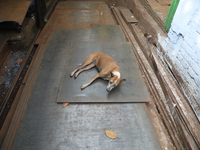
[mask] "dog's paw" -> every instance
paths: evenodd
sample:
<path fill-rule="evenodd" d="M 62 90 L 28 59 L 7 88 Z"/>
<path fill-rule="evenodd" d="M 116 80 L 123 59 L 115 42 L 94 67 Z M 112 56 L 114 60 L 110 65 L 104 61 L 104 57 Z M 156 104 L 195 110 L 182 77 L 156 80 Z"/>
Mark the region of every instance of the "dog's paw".
<path fill-rule="evenodd" d="M 88 83 L 85 84 L 81 86 L 81 90 L 82 90 L 88 86 L 90 84 Z"/>
<path fill-rule="evenodd" d="M 83 84 L 81 87 L 81 91 L 82 90 L 85 88 Z"/>
<path fill-rule="evenodd" d="M 77 72 L 74 76 L 74 78 L 77 78 L 79 74 Z"/>
<path fill-rule="evenodd" d="M 74 74 L 73 71 L 70 75 L 71 78 Z"/>

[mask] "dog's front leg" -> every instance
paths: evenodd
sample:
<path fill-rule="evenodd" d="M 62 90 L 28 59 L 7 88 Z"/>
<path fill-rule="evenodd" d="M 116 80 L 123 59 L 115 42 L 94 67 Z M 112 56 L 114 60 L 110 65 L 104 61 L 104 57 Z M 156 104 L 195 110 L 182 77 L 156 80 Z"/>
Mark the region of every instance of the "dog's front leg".
<path fill-rule="evenodd" d="M 87 83 L 81 86 L 81 88 L 82 90 L 88 86 L 95 80 L 100 77 L 100 73 L 97 74 Z"/>

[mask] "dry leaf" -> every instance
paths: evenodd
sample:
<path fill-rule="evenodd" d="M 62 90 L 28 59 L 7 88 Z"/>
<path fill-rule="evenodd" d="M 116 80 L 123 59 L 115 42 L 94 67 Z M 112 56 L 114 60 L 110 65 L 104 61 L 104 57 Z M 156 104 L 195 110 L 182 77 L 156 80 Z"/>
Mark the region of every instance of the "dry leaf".
<path fill-rule="evenodd" d="M 106 136 L 112 139 L 113 139 L 117 138 L 117 134 L 114 132 L 109 130 L 105 130 L 105 132 Z"/>
<path fill-rule="evenodd" d="M 18 62 L 19 64 L 23 62 L 23 59 L 18 59 Z"/>
<path fill-rule="evenodd" d="M 69 105 L 69 102 L 63 102 L 63 107 L 67 107 L 65 106 Z"/>

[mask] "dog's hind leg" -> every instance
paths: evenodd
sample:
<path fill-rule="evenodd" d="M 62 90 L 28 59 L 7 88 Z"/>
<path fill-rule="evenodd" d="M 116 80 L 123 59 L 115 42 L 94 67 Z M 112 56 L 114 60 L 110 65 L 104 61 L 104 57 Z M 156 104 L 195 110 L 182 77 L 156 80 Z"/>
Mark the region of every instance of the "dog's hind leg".
<path fill-rule="evenodd" d="M 78 70 L 82 69 L 91 64 L 93 64 L 93 61 L 89 60 L 91 61 L 86 61 L 81 65 L 75 68 L 76 69 L 72 72 L 71 72 L 70 76 L 72 77 Z"/>
<path fill-rule="evenodd" d="M 95 63 L 92 63 L 88 65 L 84 68 L 79 69 L 78 72 L 76 72 L 74 76 L 75 78 L 82 72 L 86 70 L 88 70 L 94 67 L 95 65 Z"/>
<path fill-rule="evenodd" d="M 95 64 L 95 61 L 96 55 L 94 55 L 90 54 L 90 56 L 89 54 L 85 60 L 85 62 L 81 65 L 75 68 L 76 69 L 72 72 L 71 72 L 70 76 L 72 77 L 79 69 L 82 69 L 89 65 L 93 63 Z"/>
<path fill-rule="evenodd" d="M 79 66 L 75 68 L 76 69 L 72 72 L 71 72 L 70 76 L 72 77 L 78 70 L 83 68 L 87 66 L 85 65 L 83 65 L 83 64 Z"/>

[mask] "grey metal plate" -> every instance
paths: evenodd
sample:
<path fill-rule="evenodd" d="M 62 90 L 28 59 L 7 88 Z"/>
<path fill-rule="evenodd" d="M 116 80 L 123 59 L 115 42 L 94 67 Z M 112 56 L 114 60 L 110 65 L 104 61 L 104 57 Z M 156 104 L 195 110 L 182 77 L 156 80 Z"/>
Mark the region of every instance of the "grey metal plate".
<path fill-rule="evenodd" d="M 15 137 L 13 137 L 13 142 L 11 146 L 11 150 L 65 150 L 90 150 L 108 150 L 112 149 L 117 150 L 139 150 L 143 149 L 148 150 L 157 150 L 161 149 L 148 113 L 144 104 L 126 103 L 128 104 L 97 104 L 99 103 L 91 104 L 70 104 L 64 108 L 56 102 L 59 90 L 62 80 L 62 76 L 69 57 L 70 48 L 75 48 L 76 44 L 70 44 L 76 41 L 82 40 L 87 41 L 92 41 L 91 36 L 91 30 L 84 30 L 68 30 L 67 31 L 61 30 L 54 32 L 47 44 L 45 52 L 33 85 L 31 86 L 30 91 L 25 110 L 17 127 Z M 114 140 L 107 137 L 104 132 L 105 129 L 113 131 L 117 133 L 118 138 Z M 122 43 L 115 45 L 120 45 L 124 48 L 131 45 Z M 102 47 L 106 49 L 105 45 L 101 43 Z M 79 55 L 83 55 L 83 51 L 80 51 Z M 69 80 L 73 81 L 75 80 L 68 77 Z M 79 76 L 83 77 L 84 74 Z M 122 61 L 126 61 L 126 57 L 125 59 Z M 113 34 L 109 32 L 108 34 Z"/>
<path fill-rule="evenodd" d="M 86 42 L 91 41 L 95 41 L 95 39 L 91 39 L 91 34 L 92 30 L 90 29 L 72 29 L 70 30 L 56 30 L 51 36 L 46 45 L 44 55 L 38 71 L 36 77 L 36 78 L 32 87 L 31 94 L 32 92 L 32 97 L 38 99 L 48 99 L 50 93 L 54 93 L 58 91 L 60 87 L 63 74 L 66 64 L 68 56 L 68 53 L 70 49 L 70 44 L 74 41 L 78 42 L 82 41 Z M 108 31 L 108 33 L 112 34 L 113 33 Z M 113 42 L 114 41 L 116 39 L 112 38 Z M 123 37 L 123 33 L 121 36 Z M 80 90 L 80 88 L 77 89 Z"/>
<path fill-rule="evenodd" d="M 149 102 L 150 98 L 145 85 L 141 74 L 137 64 L 136 59 L 132 51 L 131 45 L 128 43 L 106 43 L 84 42 L 76 42 L 71 44 L 64 73 L 63 78 L 61 82 L 62 83 L 61 87 L 59 91 L 57 102 Z M 94 75 L 98 73 L 96 68 L 86 71 L 80 74 L 76 80 L 74 78 L 70 78 L 69 75 L 78 65 L 78 64 L 83 63 L 85 59 L 89 54 L 95 52 L 102 52 L 112 57 L 116 62 L 120 68 L 123 79 L 124 77 L 127 81 L 121 84 L 110 92 L 109 93 L 105 90 L 108 82 L 101 79 L 98 79 L 95 81 L 88 87 L 83 90 L 80 89 L 80 86 L 88 82 Z M 62 44 L 59 46 L 67 45 L 64 43 Z"/>
<path fill-rule="evenodd" d="M 62 106 L 55 103 L 55 95 L 51 94 L 50 99 L 33 99 L 31 95 L 27 104 L 27 108 L 19 125 L 12 145 L 11 150 L 82 150 L 162 150 L 156 136 L 155 131 L 148 114 L 145 105 L 141 104 L 70 104 L 64 108 Z M 104 130 L 111 130 L 117 134 L 117 139 L 109 139 L 105 134 Z"/>
<path fill-rule="evenodd" d="M 124 35 L 120 27 L 121 26 L 115 25 L 107 25 L 97 24 L 93 24 L 92 26 L 91 39 L 92 41 L 101 42 L 112 42 L 110 41 L 115 42 L 113 41 L 118 42 L 126 42 Z"/>
<path fill-rule="evenodd" d="M 72 29 L 56 30 L 53 32 L 49 40 L 48 39 L 48 43 L 54 42 L 55 41 L 60 43 L 64 42 L 76 42 L 80 41 L 103 42 L 122 42 L 126 42 L 124 35 L 119 25 L 107 25 L 97 24 L 93 24 L 91 29 Z"/>
<path fill-rule="evenodd" d="M 126 42 L 126 40 L 120 26 L 116 25 L 109 25 L 93 24 L 92 27 L 92 29 L 71 29 L 59 30 L 55 30 L 48 41 L 48 43 L 50 43 L 54 41 L 61 43 L 64 42 L 76 42 L 81 41 L 102 42 L 108 42 L 106 43 L 114 42 L 118 42 L 123 43 L 121 42 Z"/>
<path fill-rule="evenodd" d="M 52 49 L 52 47 L 54 44 L 56 48 L 57 47 L 61 44 L 59 43 L 64 43 L 77 42 L 82 41 L 87 42 L 91 40 L 91 34 L 92 30 L 90 29 L 69 29 L 65 30 L 55 30 L 49 39 L 47 43 L 48 47 L 47 45 L 47 49 L 46 47 L 47 51 L 50 49 Z"/>

